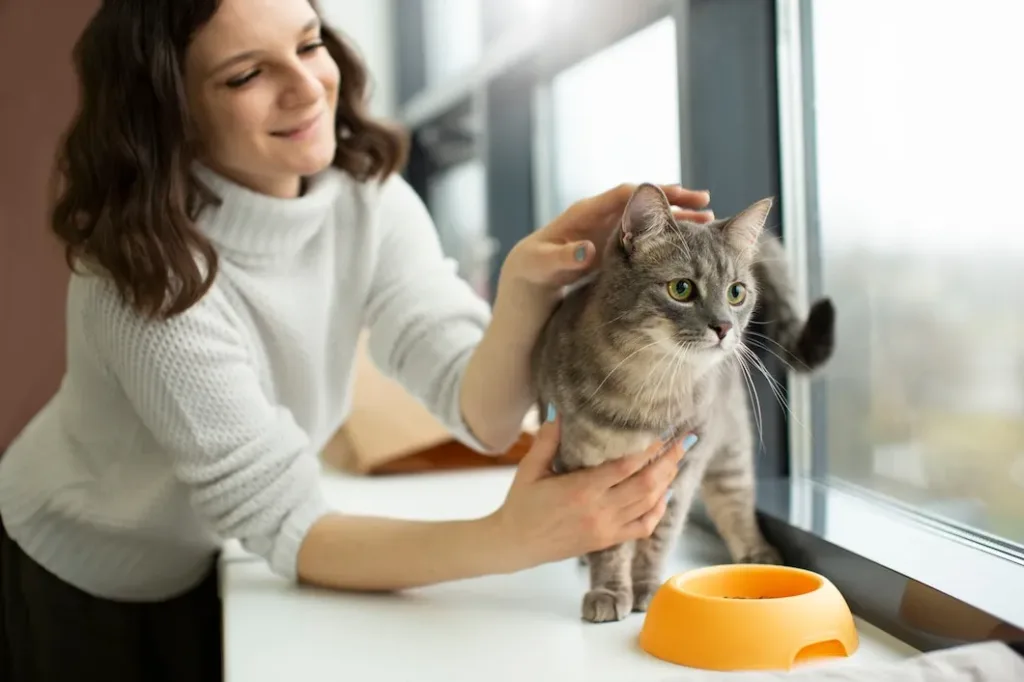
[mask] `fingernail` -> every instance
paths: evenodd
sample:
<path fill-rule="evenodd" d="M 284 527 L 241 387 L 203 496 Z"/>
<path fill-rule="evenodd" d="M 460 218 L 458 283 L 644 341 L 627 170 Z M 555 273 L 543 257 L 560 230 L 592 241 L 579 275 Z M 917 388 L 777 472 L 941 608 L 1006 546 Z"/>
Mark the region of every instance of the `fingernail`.
<path fill-rule="evenodd" d="M 548 403 L 547 407 L 546 418 L 546 422 L 551 422 L 555 420 L 556 415 L 556 411 L 554 406 L 552 403 Z"/>
<path fill-rule="evenodd" d="M 684 439 L 682 443 L 683 451 L 686 452 L 688 451 L 697 443 L 698 439 L 697 435 L 691 433 L 687 435 Z"/>
<path fill-rule="evenodd" d="M 576 261 L 581 262 L 585 261 L 586 255 L 586 246 L 581 244 L 576 249 L 574 255 Z"/>
<path fill-rule="evenodd" d="M 670 487 L 665 496 L 666 502 L 670 501 L 672 498 L 674 493 L 674 489 Z"/>
<path fill-rule="evenodd" d="M 663 431 L 659 437 L 659 440 L 667 444 L 673 437 L 675 433 L 675 427 L 669 427 L 664 431 Z"/>

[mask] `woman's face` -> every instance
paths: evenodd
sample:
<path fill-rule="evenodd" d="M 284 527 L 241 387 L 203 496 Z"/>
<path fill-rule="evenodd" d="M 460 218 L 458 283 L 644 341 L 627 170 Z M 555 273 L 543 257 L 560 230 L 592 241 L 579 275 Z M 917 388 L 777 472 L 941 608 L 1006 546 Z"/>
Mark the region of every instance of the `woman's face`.
<path fill-rule="evenodd" d="M 212 19 L 197 32 L 186 54 L 185 81 L 189 106 L 200 136 L 200 160 L 216 171 L 258 192 L 285 197 L 297 195 L 301 176 L 310 175 L 328 166 L 334 157 L 337 142 L 334 122 L 338 96 L 339 68 L 320 41 L 319 19 L 307 0 L 223 0 Z"/>

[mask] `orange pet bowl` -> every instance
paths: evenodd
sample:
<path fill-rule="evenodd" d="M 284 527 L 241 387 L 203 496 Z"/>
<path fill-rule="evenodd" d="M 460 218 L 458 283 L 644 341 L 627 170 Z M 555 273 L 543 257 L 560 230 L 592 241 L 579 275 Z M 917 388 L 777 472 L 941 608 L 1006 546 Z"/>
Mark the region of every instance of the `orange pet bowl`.
<path fill-rule="evenodd" d="M 768 565 L 734 564 L 697 569 L 672 577 L 661 586 L 650 603 L 639 638 L 640 648 L 657 658 L 688 667 L 721 671 L 760 670 L 788 670 L 801 663 L 820 658 L 851 656 L 856 651 L 859 641 L 852 615 L 846 602 L 833 583 L 816 573 L 791 567 Z"/>

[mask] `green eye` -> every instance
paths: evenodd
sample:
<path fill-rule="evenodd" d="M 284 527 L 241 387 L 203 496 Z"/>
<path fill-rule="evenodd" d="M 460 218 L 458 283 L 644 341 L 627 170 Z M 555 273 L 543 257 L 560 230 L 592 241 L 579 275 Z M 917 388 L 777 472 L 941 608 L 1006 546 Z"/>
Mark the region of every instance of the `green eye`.
<path fill-rule="evenodd" d="M 740 283 L 734 283 L 727 289 L 727 296 L 728 302 L 732 305 L 739 305 L 745 300 L 747 291 L 745 286 Z"/>
<path fill-rule="evenodd" d="M 693 282 L 687 279 L 677 279 L 668 282 L 667 289 L 670 296 L 675 300 L 682 302 L 687 302 L 693 299 L 696 293 L 696 288 Z"/>

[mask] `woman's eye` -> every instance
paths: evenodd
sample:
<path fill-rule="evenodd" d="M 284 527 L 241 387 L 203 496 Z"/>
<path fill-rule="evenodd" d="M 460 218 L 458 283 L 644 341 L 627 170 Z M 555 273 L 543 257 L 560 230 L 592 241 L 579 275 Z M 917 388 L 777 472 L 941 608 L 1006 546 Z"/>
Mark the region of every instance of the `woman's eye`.
<path fill-rule="evenodd" d="M 240 88 L 254 78 L 259 74 L 259 70 L 254 70 L 252 71 L 227 81 L 227 85 L 232 88 Z"/>
<path fill-rule="evenodd" d="M 324 43 L 318 40 L 318 41 L 305 45 L 300 49 L 300 53 L 308 53 L 313 51 L 319 48 L 324 47 Z"/>
<path fill-rule="evenodd" d="M 745 300 L 747 291 L 745 286 L 741 283 L 734 283 L 727 289 L 727 296 L 728 302 L 732 305 L 739 305 Z"/>
<path fill-rule="evenodd" d="M 667 290 L 670 297 L 677 301 L 683 302 L 687 302 L 693 299 L 696 294 L 696 288 L 693 282 L 688 279 L 675 279 L 667 283 Z"/>

